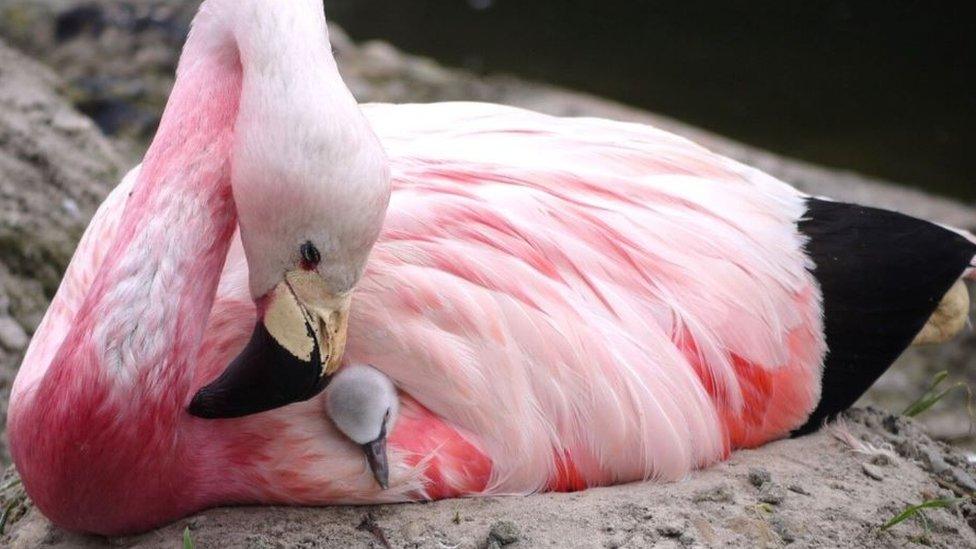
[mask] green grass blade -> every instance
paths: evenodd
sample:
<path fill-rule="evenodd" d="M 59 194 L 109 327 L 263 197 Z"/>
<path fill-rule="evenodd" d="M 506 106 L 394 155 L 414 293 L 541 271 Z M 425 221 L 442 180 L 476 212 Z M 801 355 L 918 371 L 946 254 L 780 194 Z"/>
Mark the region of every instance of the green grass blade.
<path fill-rule="evenodd" d="M 936 391 L 939 387 L 947 378 L 949 373 L 944 370 L 934 375 L 928 389 L 915 401 L 908 406 L 902 413 L 903 416 L 914 417 L 924 412 L 929 409 L 945 397 L 950 392 L 958 388 L 968 391 L 968 386 L 961 382 L 957 383 L 946 389 L 937 393 Z"/>
<path fill-rule="evenodd" d="M 183 532 L 183 549 L 195 549 L 195 544 L 192 538 L 189 527 L 186 527 Z"/>
<path fill-rule="evenodd" d="M 909 417 L 914 417 L 926 411 L 937 403 L 954 390 L 959 389 L 966 390 L 968 386 L 962 382 L 958 382 L 939 393 L 920 399 L 907 408 L 902 415 Z"/>
<path fill-rule="evenodd" d="M 949 508 L 966 501 L 969 498 L 940 498 L 938 499 L 928 500 L 916 505 L 911 505 L 884 524 L 880 530 L 886 530 L 914 516 L 919 515 L 924 509 L 939 508 Z"/>

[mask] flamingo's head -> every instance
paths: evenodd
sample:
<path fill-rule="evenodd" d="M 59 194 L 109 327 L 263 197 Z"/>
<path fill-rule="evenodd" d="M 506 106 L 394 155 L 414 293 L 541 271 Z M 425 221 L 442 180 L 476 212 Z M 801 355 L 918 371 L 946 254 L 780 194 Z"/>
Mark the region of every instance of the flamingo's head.
<path fill-rule="evenodd" d="M 250 290 L 259 316 L 249 343 L 222 375 L 195 394 L 189 412 L 207 418 L 240 417 L 308 399 L 322 391 L 339 365 L 344 350 L 351 295 L 364 270 L 368 255 L 379 234 L 390 195 L 389 165 L 385 152 L 348 92 L 327 100 L 313 95 L 308 103 L 294 99 L 270 114 L 242 97 L 232 169 L 232 185 L 249 272 Z"/>

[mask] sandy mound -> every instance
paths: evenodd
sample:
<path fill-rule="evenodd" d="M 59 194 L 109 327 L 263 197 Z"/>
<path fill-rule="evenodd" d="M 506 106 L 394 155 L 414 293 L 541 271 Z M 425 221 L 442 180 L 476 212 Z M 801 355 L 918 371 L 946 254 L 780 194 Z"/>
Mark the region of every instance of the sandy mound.
<path fill-rule="evenodd" d="M 870 408 L 851 411 L 843 423 L 807 437 L 776 442 L 759 449 L 737 452 L 728 461 L 674 484 L 639 483 L 575 493 L 441 501 L 433 503 L 362 507 L 301 508 L 231 508 L 211 510 L 140 536 L 112 539 L 78 536 L 56 529 L 33 508 L 11 526 L 11 535 L 0 541 L 13 548 L 98 547 L 178 548 L 186 527 L 198 547 L 384 547 L 384 538 L 391 547 L 443 548 L 522 547 L 646 547 L 650 546 L 827 547 L 898 546 L 917 543 L 938 547 L 976 547 L 976 504 L 955 497 L 976 491 L 975 468 L 950 447 L 933 441 L 912 422 Z M 881 527 L 908 506 L 939 498 L 956 502 L 948 508 L 934 508 L 885 530 Z"/>

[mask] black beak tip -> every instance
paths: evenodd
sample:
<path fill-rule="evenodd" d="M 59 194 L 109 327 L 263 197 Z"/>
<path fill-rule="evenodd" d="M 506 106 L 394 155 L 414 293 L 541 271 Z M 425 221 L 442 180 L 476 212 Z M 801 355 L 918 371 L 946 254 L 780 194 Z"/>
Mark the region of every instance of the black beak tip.
<path fill-rule="evenodd" d="M 220 419 L 241 417 L 274 409 L 293 403 L 310 399 L 321 392 L 327 385 L 331 376 L 322 374 L 321 358 L 316 344 L 310 360 L 303 360 L 296 357 L 278 343 L 268 332 L 262 322 L 258 322 L 247 345 L 218 378 L 199 390 L 191 400 L 187 411 L 193 416 L 205 419 Z"/>
<path fill-rule="evenodd" d="M 386 441 L 384 436 L 374 441 L 361 446 L 366 456 L 368 464 L 373 475 L 379 486 L 384 490 L 389 489 L 389 469 L 386 451 Z"/>

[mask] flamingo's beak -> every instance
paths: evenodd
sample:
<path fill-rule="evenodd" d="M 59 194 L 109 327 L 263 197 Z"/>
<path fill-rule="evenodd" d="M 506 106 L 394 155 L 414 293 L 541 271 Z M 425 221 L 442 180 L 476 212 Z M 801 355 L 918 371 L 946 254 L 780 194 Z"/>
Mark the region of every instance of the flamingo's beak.
<path fill-rule="evenodd" d="M 273 409 L 289 404 L 310 399 L 322 391 L 339 365 L 345 346 L 350 299 L 348 294 L 338 297 L 329 294 L 322 279 L 313 271 L 294 271 L 286 274 L 285 279 L 263 298 L 259 306 L 259 318 L 247 345 L 218 378 L 198 391 L 190 403 L 189 412 L 198 417 L 214 419 L 240 417 Z"/>

